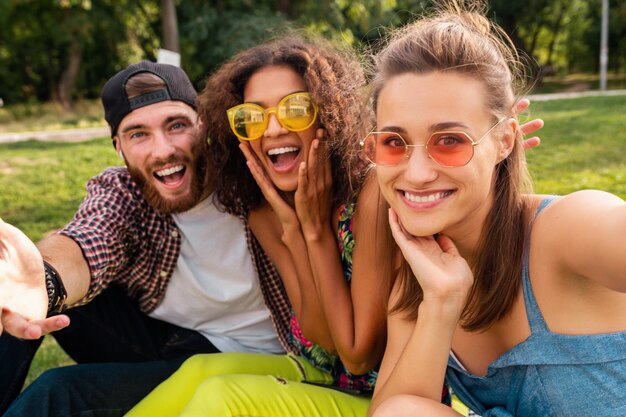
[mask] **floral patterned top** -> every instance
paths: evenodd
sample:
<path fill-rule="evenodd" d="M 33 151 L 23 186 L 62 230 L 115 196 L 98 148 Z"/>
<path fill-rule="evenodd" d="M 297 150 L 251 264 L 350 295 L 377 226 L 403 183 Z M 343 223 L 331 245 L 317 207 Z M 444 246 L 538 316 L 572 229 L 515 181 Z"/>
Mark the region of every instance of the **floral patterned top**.
<path fill-rule="evenodd" d="M 316 367 L 329 373 L 333 378 L 333 386 L 363 394 L 372 394 L 378 374 L 378 366 L 364 375 L 352 375 L 345 367 L 338 356 L 328 352 L 322 347 L 306 339 L 302 333 L 297 319 L 292 310 L 291 323 L 291 342 L 300 354 Z M 352 273 L 352 256 L 354 248 L 354 240 L 352 230 L 352 219 L 356 205 L 352 202 L 341 207 L 339 213 L 339 219 L 337 235 L 337 241 L 342 265 L 347 282 L 351 283 Z"/>

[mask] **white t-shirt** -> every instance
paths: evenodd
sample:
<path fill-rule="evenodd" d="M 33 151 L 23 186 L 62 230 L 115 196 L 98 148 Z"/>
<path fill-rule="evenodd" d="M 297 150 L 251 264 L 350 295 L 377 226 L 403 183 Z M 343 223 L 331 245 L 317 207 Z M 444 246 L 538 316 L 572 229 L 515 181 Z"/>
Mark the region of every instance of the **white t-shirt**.
<path fill-rule="evenodd" d="M 250 352 L 279 353 L 283 352 L 271 319 L 270 311 L 265 305 L 246 240 L 244 226 L 238 217 L 218 211 L 210 197 L 188 211 L 172 216 L 181 233 L 181 253 L 161 304 L 149 316 L 187 328 L 197 330 L 222 352 Z"/>

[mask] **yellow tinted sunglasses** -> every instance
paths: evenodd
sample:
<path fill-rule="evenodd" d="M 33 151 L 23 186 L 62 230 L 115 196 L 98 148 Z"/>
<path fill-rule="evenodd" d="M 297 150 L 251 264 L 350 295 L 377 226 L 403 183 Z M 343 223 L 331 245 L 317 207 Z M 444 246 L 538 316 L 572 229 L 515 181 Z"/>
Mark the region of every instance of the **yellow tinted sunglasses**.
<path fill-rule="evenodd" d="M 269 114 L 274 113 L 278 121 L 282 126 L 290 131 L 296 132 L 305 130 L 312 126 L 316 119 L 317 115 L 317 107 L 313 102 L 309 93 L 303 92 L 299 92 L 290 94 L 281 99 L 277 106 L 265 109 L 257 104 L 250 103 L 246 103 L 235 106 L 227 110 L 227 114 L 232 132 L 240 139 L 247 141 L 253 141 L 262 137 L 268 126 L 269 122 Z"/>

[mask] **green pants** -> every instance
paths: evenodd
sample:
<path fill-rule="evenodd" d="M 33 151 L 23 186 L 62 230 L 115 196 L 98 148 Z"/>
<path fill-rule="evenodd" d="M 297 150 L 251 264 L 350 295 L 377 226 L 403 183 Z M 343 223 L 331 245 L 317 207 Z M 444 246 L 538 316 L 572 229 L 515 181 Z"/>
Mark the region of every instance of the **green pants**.
<path fill-rule="evenodd" d="M 185 416 L 239 417 L 365 417 L 371 398 L 349 394 L 324 386 L 333 382 L 330 375 L 314 367 L 305 359 L 291 355 L 271 355 L 240 353 L 199 354 L 185 361 L 178 371 L 161 384 L 126 415 L 132 417 Z"/>

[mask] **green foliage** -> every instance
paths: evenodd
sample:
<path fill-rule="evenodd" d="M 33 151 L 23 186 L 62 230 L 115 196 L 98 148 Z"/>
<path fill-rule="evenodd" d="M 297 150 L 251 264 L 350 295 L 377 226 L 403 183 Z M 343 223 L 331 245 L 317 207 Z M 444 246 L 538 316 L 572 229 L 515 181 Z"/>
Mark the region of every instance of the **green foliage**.
<path fill-rule="evenodd" d="M 7 132 L 33 131 L 44 130 L 52 130 L 72 128 L 82 128 L 106 126 L 104 119 L 102 106 L 99 100 L 82 100 L 75 103 L 74 112 L 68 112 L 57 103 L 47 102 L 48 103 L 37 102 L 18 104 L 13 104 L 0 107 L 0 133 Z"/>
<path fill-rule="evenodd" d="M 239 9 L 235 9 L 236 3 L 220 10 L 209 4 L 203 2 L 193 3 L 183 3 L 178 8 L 178 16 L 181 23 L 181 47 L 183 58 L 182 65 L 186 70 L 197 88 L 201 88 L 203 79 L 236 52 L 255 45 L 273 37 L 278 33 L 282 33 L 288 26 L 287 20 L 282 16 L 275 13 L 263 2 L 245 5 L 238 5 Z"/>
<path fill-rule="evenodd" d="M 569 75 L 548 77 L 544 78 L 542 83 L 532 90 L 532 94 L 546 94 L 560 92 L 571 92 L 591 90 L 598 88 L 600 83 L 598 74 L 580 74 L 579 73 Z M 610 90 L 617 90 L 626 89 L 626 74 L 613 74 L 611 73 L 607 75 L 607 88 Z"/>
<path fill-rule="evenodd" d="M 71 49 L 74 41 L 78 46 L 80 64 L 75 94 L 84 97 L 98 97 L 104 80 L 128 63 L 124 60 L 148 55 L 143 52 L 139 55 L 129 53 L 129 45 L 138 45 L 143 50 L 148 39 L 155 40 L 154 30 L 146 34 L 146 14 L 151 22 L 159 17 L 158 7 L 153 7 L 156 13 L 147 13 L 149 2 L 143 1 L 138 4 L 131 0 L 52 1 L 35 0 L 2 2 L 0 33 L 0 54 L 3 64 L 0 68 L 0 95 L 6 103 L 22 102 L 31 99 L 46 101 L 58 99 L 58 87 L 69 64 Z M 134 22 L 142 24 L 138 27 Z"/>
<path fill-rule="evenodd" d="M 601 16 L 602 11 L 601 0 L 492 0 L 489 5 L 493 16 L 504 28 L 518 47 L 537 60 L 540 66 L 548 65 L 562 74 L 574 72 L 596 72 L 598 68 L 600 40 Z M 623 71 L 625 64 L 624 59 L 626 47 L 626 3 L 613 0 L 610 4 L 609 43 L 609 67 L 616 72 Z"/>
<path fill-rule="evenodd" d="M 162 26 L 159 0 L 69 0 L 57 1 L 35 0 L 0 1 L 0 95 L 7 103 L 56 100 L 59 96 L 61 82 L 68 73 L 72 57 L 79 60 L 79 70 L 73 86 L 73 98 L 97 98 L 104 82 L 113 74 L 133 62 L 143 59 L 155 60 L 162 36 Z M 189 73 L 197 88 L 201 88 L 203 79 L 235 52 L 276 36 L 289 27 L 308 28 L 324 36 L 362 50 L 386 35 L 387 29 L 404 25 L 429 8 L 433 0 L 290 0 L 235 0 L 229 1 L 177 0 L 177 9 L 182 65 Z M 489 14 L 505 28 L 517 46 L 537 60 L 541 66 L 547 65 L 561 73 L 598 71 L 601 0 L 491 0 Z M 626 52 L 626 2 L 612 1 L 610 5 L 609 68 L 614 72 L 624 71 Z"/>

